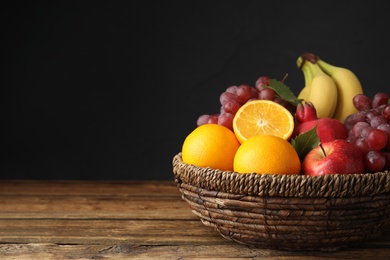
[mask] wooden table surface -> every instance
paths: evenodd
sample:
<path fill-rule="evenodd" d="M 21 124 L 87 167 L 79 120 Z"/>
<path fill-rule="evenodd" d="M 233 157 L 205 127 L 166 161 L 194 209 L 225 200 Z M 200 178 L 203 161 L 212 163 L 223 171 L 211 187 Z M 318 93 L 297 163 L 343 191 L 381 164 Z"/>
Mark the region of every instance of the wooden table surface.
<path fill-rule="evenodd" d="M 363 243 L 355 247 L 330 253 L 320 252 L 295 252 L 255 248 L 227 240 L 211 228 L 204 225 L 191 211 L 188 204 L 183 200 L 174 181 L 49 181 L 4 180 L 0 182 L 0 259 L 344 259 L 390 259 L 390 229 L 378 240 Z"/>

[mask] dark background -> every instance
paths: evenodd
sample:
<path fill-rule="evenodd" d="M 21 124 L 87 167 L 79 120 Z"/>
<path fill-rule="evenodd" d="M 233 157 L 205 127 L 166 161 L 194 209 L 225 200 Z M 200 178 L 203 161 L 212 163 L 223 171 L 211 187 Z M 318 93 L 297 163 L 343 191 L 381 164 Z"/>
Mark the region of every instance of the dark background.
<path fill-rule="evenodd" d="M 53 1 L 47 4 L 15 1 L 1 8 L 2 69 L 1 82 L 1 109 L 2 137 L 1 178 L 50 179 L 173 179 L 171 164 L 173 156 L 179 151 L 186 135 L 195 128 L 198 115 L 219 112 L 219 94 L 229 86 L 245 83 L 253 85 L 258 77 L 264 75 L 280 79 L 288 72 L 286 83 L 296 95 L 304 85 L 303 74 L 294 64 L 302 52 L 313 52 L 329 63 L 351 69 L 360 78 L 365 92 L 370 96 L 379 91 L 389 91 L 389 16 L 386 8 L 375 1 L 326 1 L 315 3 L 311 1 L 99 1 Z"/>

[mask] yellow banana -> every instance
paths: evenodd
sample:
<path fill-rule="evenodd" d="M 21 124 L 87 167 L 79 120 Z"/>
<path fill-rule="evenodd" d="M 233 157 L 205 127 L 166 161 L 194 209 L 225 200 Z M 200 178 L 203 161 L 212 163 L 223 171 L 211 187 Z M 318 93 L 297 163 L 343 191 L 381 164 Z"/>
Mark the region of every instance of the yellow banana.
<path fill-rule="evenodd" d="M 298 97 L 311 102 L 314 106 L 317 112 L 317 116 L 320 118 L 325 117 L 332 117 L 335 111 L 337 103 L 337 97 L 338 93 L 336 84 L 331 77 L 324 72 L 314 60 L 312 60 L 310 56 L 301 55 L 298 59 L 297 62 L 298 67 L 302 70 L 305 78 L 305 86 L 302 90 Z"/>
<path fill-rule="evenodd" d="M 303 72 L 304 77 L 305 87 L 301 89 L 301 90 L 297 97 L 298 99 L 307 100 L 308 100 L 309 95 L 310 91 L 310 83 L 312 79 L 312 75 L 310 69 L 309 71 L 308 66 L 301 67 L 301 66 L 302 62 L 303 62 L 302 57 L 299 57 L 297 61 L 297 64 L 299 68 L 300 66 Z"/>
<path fill-rule="evenodd" d="M 338 92 L 338 99 L 337 104 L 333 118 L 339 120 L 340 122 L 344 122 L 345 118 L 349 115 L 357 112 L 357 110 L 353 104 L 353 97 L 358 94 L 363 94 L 363 90 L 360 82 L 356 75 L 350 70 L 346 68 L 335 66 L 325 62 L 318 57 L 317 63 L 323 71 L 327 74 L 333 79 L 336 84 Z"/>

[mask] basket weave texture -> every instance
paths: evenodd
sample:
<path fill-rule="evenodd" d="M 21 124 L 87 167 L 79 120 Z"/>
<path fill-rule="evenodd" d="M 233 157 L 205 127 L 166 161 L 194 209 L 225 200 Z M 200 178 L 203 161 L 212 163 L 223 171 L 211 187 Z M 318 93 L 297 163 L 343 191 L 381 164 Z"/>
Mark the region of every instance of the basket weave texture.
<path fill-rule="evenodd" d="M 334 251 L 356 245 L 361 242 L 378 238 L 382 233 L 383 228 L 390 223 L 390 171 L 363 174 L 314 176 L 296 175 L 242 174 L 229 171 L 223 171 L 186 164 L 181 160 L 181 152 L 174 156 L 172 161 L 174 177 L 182 197 L 189 205 L 192 210 L 206 226 L 212 227 L 225 238 L 239 243 L 263 248 L 298 251 Z"/>

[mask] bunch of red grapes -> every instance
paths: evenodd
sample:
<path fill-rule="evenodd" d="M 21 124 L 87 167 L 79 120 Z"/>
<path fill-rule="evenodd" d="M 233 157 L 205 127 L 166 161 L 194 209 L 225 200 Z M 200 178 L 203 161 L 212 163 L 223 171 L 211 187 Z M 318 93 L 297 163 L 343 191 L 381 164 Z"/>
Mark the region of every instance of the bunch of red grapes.
<path fill-rule="evenodd" d="M 390 107 L 388 94 L 382 92 L 378 92 L 371 99 L 367 95 L 361 94 L 356 95 L 353 99 L 353 103 L 358 112 L 350 115 L 345 119 L 344 123 L 348 130 L 348 141 L 360 149 L 364 155 L 365 164 L 367 172 L 376 172 L 386 170 L 390 170 Z"/>
<path fill-rule="evenodd" d="M 254 87 L 249 85 L 245 84 L 229 86 L 225 91 L 221 93 L 219 100 L 221 105 L 219 113 L 209 114 L 204 114 L 200 116 L 197 120 L 197 124 L 198 126 L 209 123 L 222 125 L 232 130 L 233 130 L 233 119 L 235 115 L 239 108 L 247 102 L 251 100 L 257 99 L 262 100 L 271 100 L 282 105 L 294 114 L 296 107 L 291 104 L 277 95 L 275 91 L 271 88 L 267 88 L 269 85 L 269 76 L 260 76 L 256 81 Z"/>

